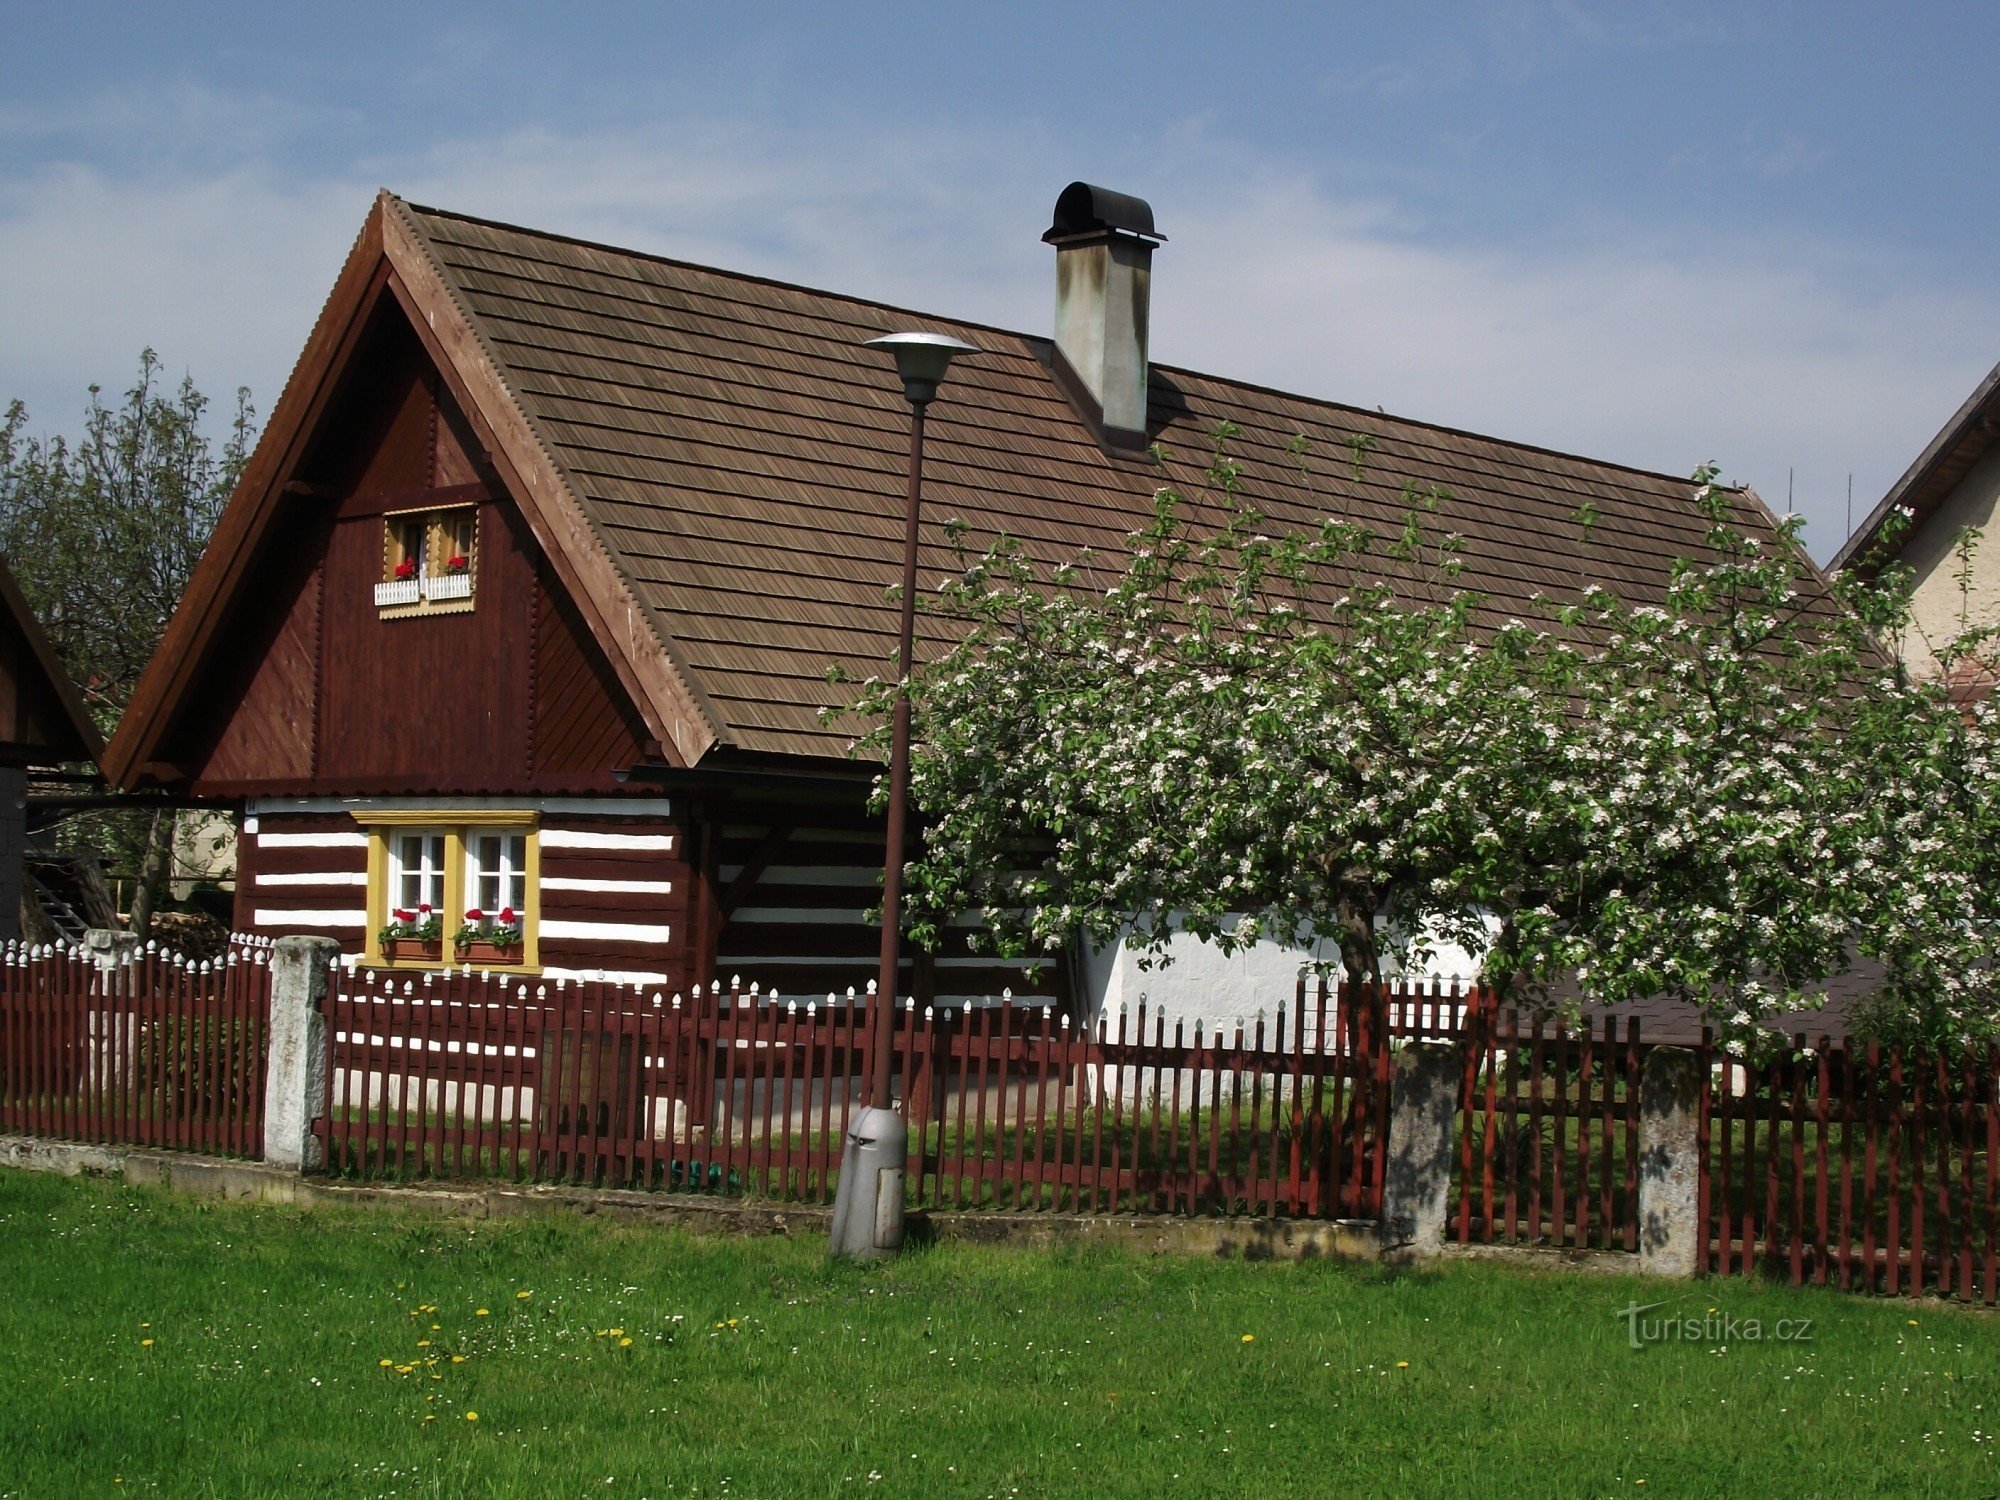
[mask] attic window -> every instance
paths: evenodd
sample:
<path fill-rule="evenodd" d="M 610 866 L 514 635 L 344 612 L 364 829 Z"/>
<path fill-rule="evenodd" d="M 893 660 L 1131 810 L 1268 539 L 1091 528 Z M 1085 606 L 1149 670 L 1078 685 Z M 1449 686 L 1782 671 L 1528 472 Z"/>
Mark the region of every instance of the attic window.
<path fill-rule="evenodd" d="M 375 587 L 375 602 L 384 619 L 431 613 L 468 611 L 472 609 L 477 557 L 477 510 L 469 506 L 443 510 L 393 512 L 384 517 L 383 564 L 381 580 Z"/>

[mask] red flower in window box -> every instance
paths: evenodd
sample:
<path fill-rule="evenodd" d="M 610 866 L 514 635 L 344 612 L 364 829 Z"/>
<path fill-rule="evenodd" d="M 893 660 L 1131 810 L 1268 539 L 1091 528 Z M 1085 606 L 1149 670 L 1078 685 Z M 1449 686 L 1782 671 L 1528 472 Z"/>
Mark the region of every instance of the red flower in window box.
<path fill-rule="evenodd" d="M 455 554 L 446 560 L 444 565 L 447 573 L 465 573 L 469 568 L 469 560 L 465 555 Z"/>
<path fill-rule="evenodd" d="M 483 961 L 506 964 L 517 964 L 523 961 L 523 934 L 518 918 L 509 906 L 490 918 L 479 907 L 467 910 L 465 923 L 454 936 L 454 944 L 461 962 Z"/>
<path fill-rule="evenodd" d="M 380 930 L 378 937 L 383 957 L 389 960 L 436 960 L 442 957 L 442 927 L 429 905 L 422 905 L 416 911 L 400 908 L 392 909 L 390 922 Z"/>
<path fill-rule="evenodd" d="M 415 577 L 417 572 L 417 560 L 413 558 L 407 558 L 394 565 L 393 575 L 396 580 L 405 580 Z"/>

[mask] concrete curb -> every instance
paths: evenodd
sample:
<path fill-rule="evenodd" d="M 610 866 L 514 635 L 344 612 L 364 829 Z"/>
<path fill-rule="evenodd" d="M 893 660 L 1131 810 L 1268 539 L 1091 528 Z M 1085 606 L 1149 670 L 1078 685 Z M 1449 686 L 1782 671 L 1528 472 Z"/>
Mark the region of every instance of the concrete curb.
<path fill-rule="evenodd" d="M 736 1237 L 801 1236 L 825 1241 L 831 1226 L 831 1208 L 626 1190 L 552 1186 L 410 1186 L 347 1182 L 299 1174 L 264 1163 L 134 1147 L 110 1147 L 0 1135 L 0 1166 L 65 1175 L 103 1176 L 224 1200 L 302 1206 L 387 1206 L 448 1216 L 492 1219 L 564 1212 Z M 1638 1274 L 1638 1256 L 1614 1252 L 1561 1251 L 1544 1248 L 1447 1244 L 1423 1258 L 1398 1247 L 1384 1248 L 1376 1221 L 1006 1214 L 935 1211 L 910 1215 L 911 1239 L 1040 1249 L 1104 1244 L 1139 1254 L 1275 1261 L 1335 1259 L 1361 1263 L 1436 1264 L 1442 1261 L 1486 1261 L 1613 1274 Z"/>

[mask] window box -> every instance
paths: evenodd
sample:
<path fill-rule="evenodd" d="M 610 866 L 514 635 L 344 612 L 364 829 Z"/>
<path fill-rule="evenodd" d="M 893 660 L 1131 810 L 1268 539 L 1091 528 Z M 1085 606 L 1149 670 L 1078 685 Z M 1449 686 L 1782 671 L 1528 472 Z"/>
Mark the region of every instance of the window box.
<path fill-rule="evenodd" d="M 430 580 L 413 577 L 388 580 L 375 584 L 374 602 L 378 608 L 387 608 L 414 605 L 420 601 L 422 586 Z"/>
<path fill-rule="evenodd" d="M 520 941 L 504 944 L 475 940 L 458 947 L 458 957 L 462 963 L 473 964 L 520 965 L 524 963 L 524 946 Z"/>
<path fill-rule="evenodd" d="M 443 958 L 443 938 L 423 939 L 408 937 L 399 937 L 389 940 L 385 946 L 384 957 L 391 962 L 439 962 Z"/>

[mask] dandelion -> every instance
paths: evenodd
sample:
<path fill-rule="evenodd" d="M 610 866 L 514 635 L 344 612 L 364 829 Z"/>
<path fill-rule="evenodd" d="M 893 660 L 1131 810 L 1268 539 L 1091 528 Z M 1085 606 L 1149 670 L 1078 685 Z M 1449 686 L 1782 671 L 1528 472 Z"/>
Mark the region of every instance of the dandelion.
<path fill-rule="evenodd" d="M 627 1336 L 619 1339 L 619 1346 L 623 1348 L 631 1347 L 634 1341 L 631 1337 Z"/>
<path fill-rule="evenodd" d="M 479 1418 L 478 1412 L 469 1410 L 465 1414 L 465 1420 L 469 1422 L 477 1422 Z"/>
<path fill-rule="evenodd" d="M 1410 1362 L 1406 1360 L 1404 1361 L 1398 1361 L 1396 1365 L 1396 1369 L 1406 1369 L 1410 1367 Z"/>
<path fill-rule="evenodd" d="M 140 1341 L 142 1347 L 149 1348 L 154 1345 L 154 1340 L 149 1337 Z"/>
<path fill-rule="evenodd" d="M 379 1368 L 391 1368 L 393 1364 L 392 1359 L 384 1358 L 379 1361 Z"/>
<path fill-rule="evenodd" d="M 1241 1336 L 1241 1343 L 1248 1344 L 1254 1342 L 1256 1337 L 1252 1334 L 1247 1333 Z"/>
<path fill-rule="evenodd" d="M 465 1362 L 466 1356 L 459 1354 L 455 1354 L 451 1356 L 451 1363 L 456 1364 L 461 1364 Z"/>
<path fill-rule="evenodd" d="M 489 1316 L 489 1309 L 484 1307 L 476 1308 L 475 1316 L 482 1317 Z"/>
<path fill-rule="evenodd" d="M 527 1300 L 533 1295 L 531 1290 L 524 1289 L 519 1291 L 515 1294 L 517 1300 Z"/>

